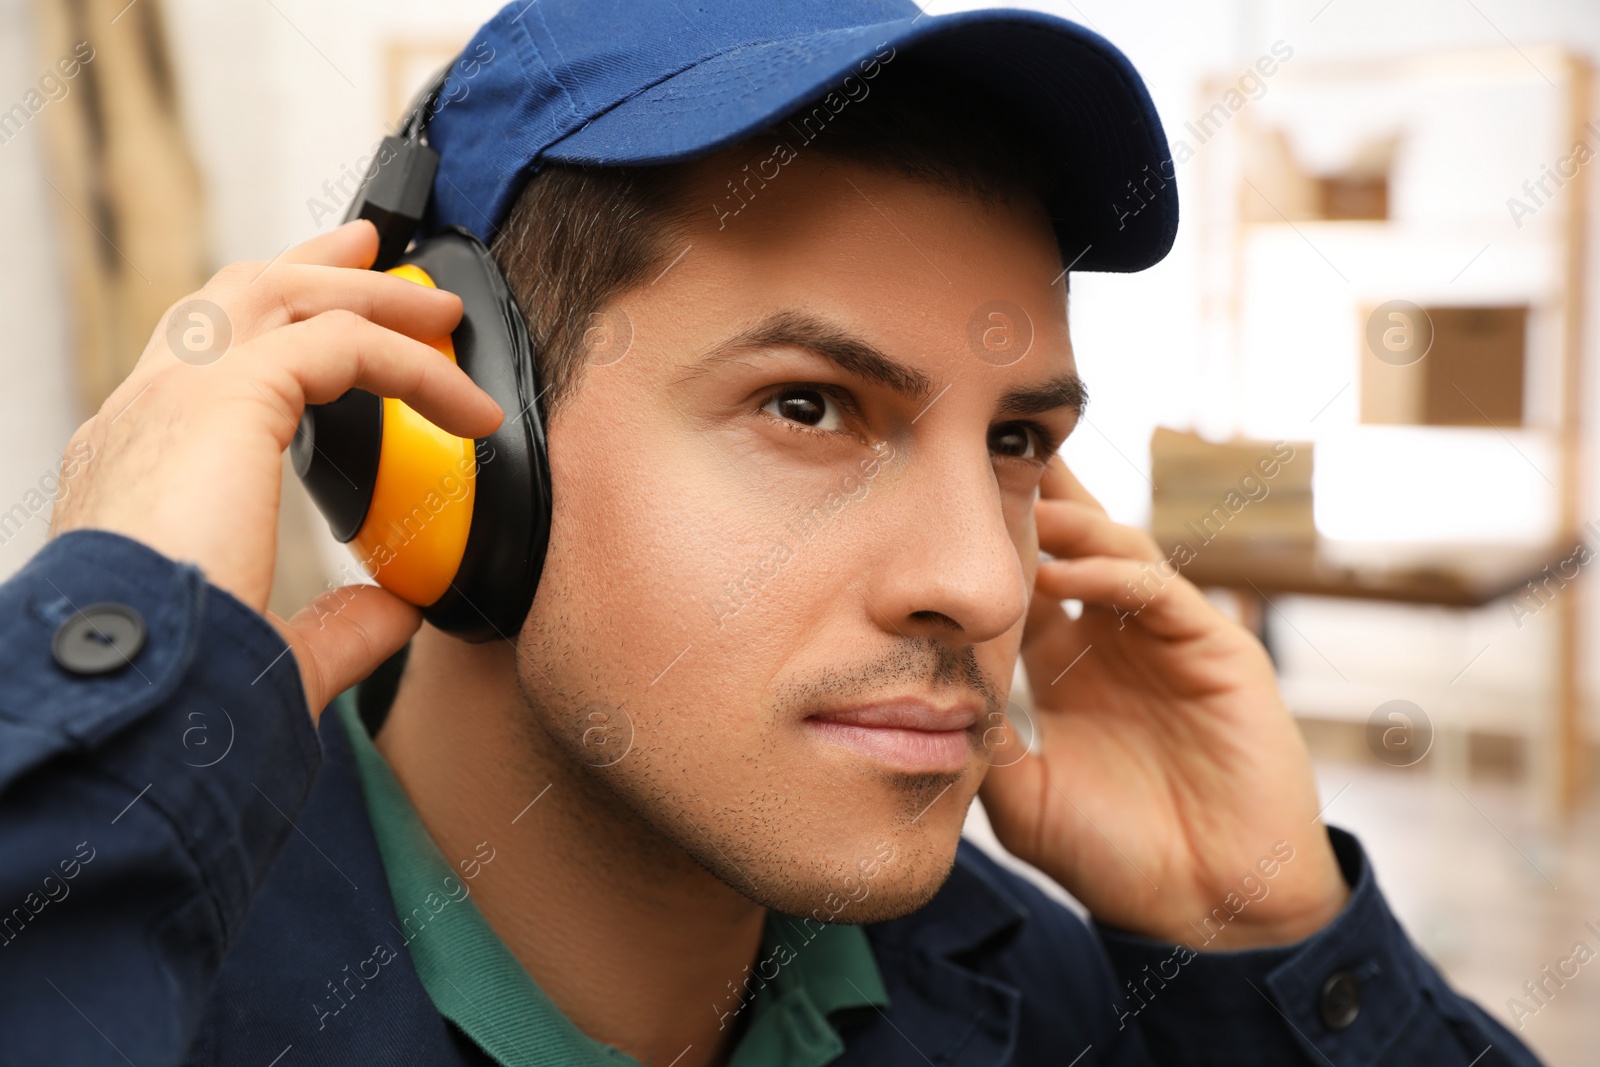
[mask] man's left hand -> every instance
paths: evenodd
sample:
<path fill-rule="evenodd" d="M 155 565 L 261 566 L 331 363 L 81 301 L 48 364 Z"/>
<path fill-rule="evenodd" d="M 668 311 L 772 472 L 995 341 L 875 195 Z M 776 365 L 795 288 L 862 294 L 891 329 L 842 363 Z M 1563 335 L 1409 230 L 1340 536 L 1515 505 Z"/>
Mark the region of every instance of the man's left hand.
<path fill-rule="evenodd" d="M 1317 789 L 1305 745 L 1277 690 L 1273 666 L 1257 638 L 1221 612 L 1171 566 L 1147 533 L 1114 523 L 1057 456 L 1050 461 L 1036 506 L 1040 548 L 1057 559 L 1041 562 L 1020 651 L 1035 701 L 1036 753 L 990 770 L 980 795 L 1001 844 L 1058 881 L 1104 923 L 1148 936 L 1207 948 L 1232 949 L 1297 941 L 1326 926 L 1350 897 L 1319 815 Z M 1082 615 L 1074 620 L 1062 608 L 1066 598 L 1083 602 Z"/>

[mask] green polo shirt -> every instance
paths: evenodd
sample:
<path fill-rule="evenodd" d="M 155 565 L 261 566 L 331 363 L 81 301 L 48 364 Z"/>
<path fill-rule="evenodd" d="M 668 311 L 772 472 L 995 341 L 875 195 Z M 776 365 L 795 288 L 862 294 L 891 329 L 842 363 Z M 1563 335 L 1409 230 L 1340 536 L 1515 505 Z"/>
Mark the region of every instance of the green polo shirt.
<path fill-rule="evenodd" d="M 352 694 L 346 692 L 332 706 L 349 735 L 364 796 L 406 945 L 420 980 L 438 1010 L 502 1067 L 550 1064 L 586 1067 L 641 1067 L 634 1058 L 583 1034 L 549 999 L 489 925 L 470 896 L 471 880 L 449 863 L 431 839 L 411 803 L 358 716 Z M 829 1016 L 848 1009 L 887 1008 L 888 999 L 865 933 L 859 926 L 805 924 L 769 911 L 759 955 L 750 973 L 769 978 L 739 1012 L 739 1001 L 729 992 L 726 1003 L 699 1009 L 731 1012 L 727 1024 L 745 1023 L 729 1067 L 822 1067 L 842 1053 L 844 1045 Z"/>

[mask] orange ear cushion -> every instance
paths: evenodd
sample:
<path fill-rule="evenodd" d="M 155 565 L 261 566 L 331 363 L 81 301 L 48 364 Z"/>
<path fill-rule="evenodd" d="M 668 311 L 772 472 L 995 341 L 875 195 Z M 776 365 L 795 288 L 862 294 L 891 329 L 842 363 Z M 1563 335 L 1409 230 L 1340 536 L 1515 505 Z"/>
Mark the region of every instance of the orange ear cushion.
<path fill-rule="evenodd" d="M 414 605 L 426 607 L 438 600 L 449 588 L 461 565 L 473 517 L 476 476 L 475 441 L 445 433 L 398 399 L 383 398 L 381 451 L 371 501 L 363 524 L 352 539 L 369 573 L 383 586 Z M 415 264 L 403 264 L 386 272 L 434 288 L 433 278 Z M 454 362 L 456 358 L 450 337 L 432 343 Z"/>

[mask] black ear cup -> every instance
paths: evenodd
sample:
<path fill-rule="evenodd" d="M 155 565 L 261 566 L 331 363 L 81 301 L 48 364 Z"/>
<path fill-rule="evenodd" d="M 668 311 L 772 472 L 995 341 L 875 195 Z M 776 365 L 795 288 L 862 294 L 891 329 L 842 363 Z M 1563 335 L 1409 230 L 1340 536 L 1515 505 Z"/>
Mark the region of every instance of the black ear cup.
<path fill-rule="evenodd" d="M 382 432 L 382 399 L 366 391 L 354 388 L 328 404 L 307 406 L 289 450 L 294 469 L 329 525 L 331 534 L 342 543 L 350 543 L 365 523 L 370 507 L 380 461 Z"/>
<path fill-rule="evenodd" d="M 505 411 L 505 421 L 487 438 L 479 440 L 474 509 L 464 557 L 449 590 L 423 614 L 435 626 L 473 640 L 516 637 L 532 602 L 548 548 L 551 514 L 551 491 L 546 440 L 531 342 L 521 311 L 487 248 L 467 230 L 455 228 L 426 239 L 401 260 L 425 270 L 439 288 L 458 294 L 464 305 L 462 321 L 452 336 L 457 362 Z"/>
<path fill-rule="evenodd" d="M 439 433 L 401 405 L 355 389 L 328 405 L 308 407 L 290 453 L 295 467 L 336 537 L 371 552 L 366 562 L 377 566 L 377 580 L 424 607 L 424 618 L 441 629 L 477 641 L 516 636 L 532 602 L 548 545 L 551 511 L 549 467 L 531 342 L 521 311 L 486 247 L 465 229 L 451 229 L 421 241 L 399 261 L 421 270 L 436 287 L 458 294 L 464 305 L 462 320 L 450 338 L 456 361 L 506 411 L 505 421 L 490 436 L 474 443 L 475 463 L 467 460 L 464 444 L 445 435 L 457 455 L 450 463 L 430 440 Z M 462 517 L 446 497 L 459 504 L 470 487 L 470 523 L 463 539 L 433 536 Z M 420 574 L 427 593 L 414 592 Z"/>

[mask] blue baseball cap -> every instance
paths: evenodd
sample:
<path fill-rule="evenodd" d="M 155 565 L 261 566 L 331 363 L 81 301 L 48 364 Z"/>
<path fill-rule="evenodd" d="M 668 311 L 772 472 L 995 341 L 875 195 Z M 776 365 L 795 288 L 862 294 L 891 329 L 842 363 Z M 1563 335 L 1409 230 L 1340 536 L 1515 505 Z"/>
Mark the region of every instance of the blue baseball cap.
<path fill-rule="evenodd" d="M 451 69 L 428 127 L 429 143 L 441 154 L 425 228 L 461 225 L 488 243 L 503 224 L 522 189 L 546 162 L 601 166 L 664 164 L 691 159 L 737 143 L 805 105 L 821 102 L 806 129 L 825 139 L 827 116 L 868 97 L 872 78 L 892 79 L 895 60 L 910 56 L 981 92 L 1045 145 L 1056 179 L 1047 203 L 1065 262 L 1073 270 L 1136 271 L 1160 261 L 1171 247 L 1179 220 L 1174 168 L 1166 136 L 1144 83 L 1125 55 L 1099 35 L 1063 18 L 1024 10 L 995 9 L 926 16 L 912 0 L 514 0 L 480 29 Z"/>

